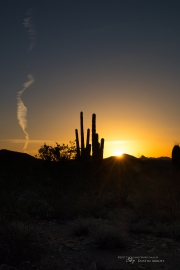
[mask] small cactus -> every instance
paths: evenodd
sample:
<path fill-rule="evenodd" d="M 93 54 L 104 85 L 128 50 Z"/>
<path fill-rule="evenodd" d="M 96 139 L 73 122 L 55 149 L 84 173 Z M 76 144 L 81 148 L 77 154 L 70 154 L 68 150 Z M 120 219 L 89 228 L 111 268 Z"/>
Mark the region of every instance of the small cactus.
<path fill-rule="evenodd" d="M 179 167 L 180 169 L 180 146 L 179 145 L 175 145 L 172 150 L 172 165 L 175 167 Z"/>

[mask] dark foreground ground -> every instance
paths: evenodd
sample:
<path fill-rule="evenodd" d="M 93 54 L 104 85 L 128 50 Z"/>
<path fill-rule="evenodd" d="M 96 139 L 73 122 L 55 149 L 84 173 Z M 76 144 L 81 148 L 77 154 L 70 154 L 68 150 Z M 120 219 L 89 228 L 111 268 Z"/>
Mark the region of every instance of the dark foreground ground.
<path fill-rule="evenodd" d="M 179 172 L 171 169 L 171 160 L 155 159 L 140 159 L 127 155 L 119 159 L 112 157 L 101 161 L 81 163 L 70 162 L 57 164 L 38 160 L 28 155 L 4 150 L 0 150 L 0 265 L 7 264 L 19 269 L 59 269 L 80 270 L 145 269 L 178 269 L 180 248 L 180 239 Z"/>

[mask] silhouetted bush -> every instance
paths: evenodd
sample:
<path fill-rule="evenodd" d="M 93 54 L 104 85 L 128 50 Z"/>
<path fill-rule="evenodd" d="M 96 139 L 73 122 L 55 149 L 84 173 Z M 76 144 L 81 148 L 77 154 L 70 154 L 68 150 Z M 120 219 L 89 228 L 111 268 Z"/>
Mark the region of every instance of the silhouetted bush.
<path fill-rule="evenodd" d="M 101 249 L 109 249 L 124 248 L 126 247 L 126 243 L 125 236 L 124 237 L 123 232 L 120 231 L 118 227 L 117 228 L 113 226 L 105 224 L 100 226 L 94 231 L 93 236 L 94 242 L 100 250 Z"/>
<path fill-rule="evenodd" d="M 37 237 L 35 233 L 35 227 L 30 226 L 30 224 L 26 224 L 18 222 L 14 223 L 11 223 L 1 219 L 0 222 L 0 261 L 6 263 L 10 264 L 14 264 L 15 266 L 19 265 L 22 261 L 38 261 L 44 252 L 44 248 L 38 244 Z"/>
<path fill-rule="evenodd" d="M 91 226 L 89 219 L 78 218 L 75 222 L 74 226 L 72 228 L 72 235 L 77 236 L 84 236 L 89 234 L 90 232 L 90 224 Z"/>
<path fill-rule="evenodd" d="M 39 153 L 35 157 L 39 158 L 43 160 L 59 162 L 60 161 L 66 160 L 70 160 L 75 159 L 77 151 L 76 146 L 74 141 L 70 141 L 70 146 L 68 145 L 63 144 L 61 145 L 56 142 L 56 146 L 54 147 L 46 145 L 46 142 L 38 151 Z"/>

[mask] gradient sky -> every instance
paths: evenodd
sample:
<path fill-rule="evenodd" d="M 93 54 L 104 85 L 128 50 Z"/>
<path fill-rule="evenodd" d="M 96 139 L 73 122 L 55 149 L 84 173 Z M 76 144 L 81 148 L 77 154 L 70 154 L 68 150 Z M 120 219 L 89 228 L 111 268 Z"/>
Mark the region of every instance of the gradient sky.
<path fill-rule="evenodd" d="M 0 2 L 0 32 L 1 40 L 0 44 L 1 58 L 0 72 L 1 76 L 0 85 L 0 149 L 6 149 L 23 152 L 35 155 L 40 147 L 45 142 L 52 146 L 56 143 L 67 143 L 75 138 L 75 129 L 80 127 L 79 116 L 81 110 L 84 114 L 84 129 L 91 128 L 92 113 L 96 113 L 97 119 L 97 130 L 99 137 L 105 139 L 105 148 L 104 157 L 115 155 L 117 150 L 136 156 L 144 155 L 149 157 L 170 156 L 173 145 L 180 142 L 180 18 L 179 14 L 180 6 L 180 1 L 152 0 L 55 0 L 37 1 L 25 0 L 6 0 Z"/>

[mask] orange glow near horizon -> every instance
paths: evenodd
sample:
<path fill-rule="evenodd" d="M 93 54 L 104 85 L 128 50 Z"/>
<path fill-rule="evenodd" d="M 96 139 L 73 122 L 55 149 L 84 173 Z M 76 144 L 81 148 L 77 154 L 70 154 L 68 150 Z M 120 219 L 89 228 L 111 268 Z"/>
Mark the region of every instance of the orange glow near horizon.
<path fill-rule="evenodd" d="M 171 139 L 167 140 L 166 139 L 162 140 L 153 138 L 152 140 L 105 140 L 104 149 L 104 153 L 103 158 L 107 158 L 111 156 L 119 156 L 123 154 L 128 154 L 136 157 L 140 157 L 143 155 L 147 157 L 159 157 L 164 156 L 171 157 L 171 153 L 174 143 Z M 55 146 L 55 142 L 57 142 L 61 145 L 62 144 L 68 144 L 70 141 L 63 141 L 56 139 L 54 140 L 30 140 L 27 148 L 26 153 L 33 156 L 37 154 L 41 146 L 45 143 L 53 147 Z M 23 152 L 22 148 L 24 144 L 24 140 L 8 140 L 3 142 L 1 149 L 6 149 L 14 151 Z"/>
<path fill-rule="evenodd" d="M 171 157 L 171 152 L 174 145 L 171 141 L 148 141 L 142 140 L 136 141 L 131 140 L 133 141 L 115 141 L 105 142 L 104 154 L 104 158 L 112 156 L 118 156 L 121 152 L 121 156 L 123 154 L 128 154 L 136 157 L 140 157 L 143 155 L 147 157 L 155 157 L 155 158 L 164 156 L 169 157 Z"/>
<path fill-rule="evenodd" d="M 148 142 L 150 141 L 144 142 L 140 142 L 133 141 L 135 142 L 130 142 L 125 144 L 121 146 L 117 144 L 112 145 L 107 143 L 107 145 L 105 142 L 104 153 L 103 158 L 107 158 L 111 156 L 117 156 L 121 157 L 124 154 L 128 154 L 138 158 L 142 156 L 143 155 L 147 157 L 159 157 L 164 156 L 171 157 L 171 152 L 174 145 L 170 143 L 169 144 L 159 145 L 154 142 Z M 43 144 L 44 143 L 38 144 L 33 144 L 29 143 L 26 153 L 31 155 L 33 156 L 37 154 L 38 154 L 38 150 Z M 55 146 L 55 143 L 47 143 L 47 145 Z M 14 151 L 18 151 L 22 152 L 21 147 L 22 149 L 22 145 L 20 144 L 21 148 Z"/>

